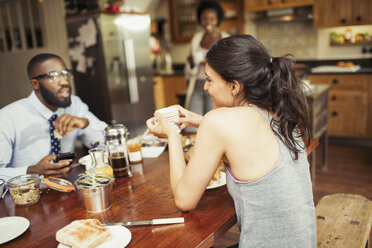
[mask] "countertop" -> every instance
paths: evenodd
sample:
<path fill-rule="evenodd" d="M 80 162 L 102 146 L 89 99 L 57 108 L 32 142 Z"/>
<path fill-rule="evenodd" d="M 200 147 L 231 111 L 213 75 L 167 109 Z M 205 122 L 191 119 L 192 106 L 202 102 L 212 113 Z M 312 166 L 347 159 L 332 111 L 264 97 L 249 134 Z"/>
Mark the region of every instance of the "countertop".
<path fill-rule="evenodd" d="M 314 73 L 310 71 L 310 72 L 307 73 L 309 74 L 315 74 L 319 75 L 324 74 L 372 74 L 372 67 L 363 67 L 359 70 L 354 72 L 316 72 Z"/>

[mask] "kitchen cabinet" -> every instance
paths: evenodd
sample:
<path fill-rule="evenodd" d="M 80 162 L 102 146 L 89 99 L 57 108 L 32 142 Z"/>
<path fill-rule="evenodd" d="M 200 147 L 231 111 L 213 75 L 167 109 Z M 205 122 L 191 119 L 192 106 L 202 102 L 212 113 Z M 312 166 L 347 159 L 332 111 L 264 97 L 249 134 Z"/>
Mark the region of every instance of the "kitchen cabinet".
<path fill-rule="evenodd" d="M 307 102 L 309 106 L 310 110 L 310 119 L 312 138 L 314 139 L 318 139 L 322 149 L 322 169 L 327 169 L 328 142 L 328 97 L 330 86 L 327 84 L 317 84 L 314 88 L 310 93 L 306 95 Z M 313 185 L 315 185 L 316 165 L 316 149 L 314 149 L 310 155 L 311 161 L 311 174 Z"/>
<path fill-rule="evenodd" d="M 313 10 L 314 20 L 314 28 L 323 28 L 340 26 L 372 24 L 372 0 L 314 0 Z"/>
<path fill-rule="evenodd" d="M 275 9 L 296 7 L 307 6 L 312 5 L 314 0 L 245 0 L 245 12 L 262 11 Z"/>
<path fill-rule="evenodd" d="M 183 43 L 190 42 L 199 25 L 197 20 L 196 11 L 197 6 L 200 1 L 196 0 L 168 0 L 168 6 L 170 19 L 172 39 L 174 43 Z M 243 33 L 243 24 L 244 26 L 242 0 L 218 0 L 224 10 L 225 17 L 222 23 L 221 22 L 220 30 L 224 31 L 230 34 L 236 34 Z"/>
<path fill-rule="evenodd" d="M 328 132 L 330 136 L 353 138 L 372 138 L 372 132 L 368 130 L 368 126 L 372 126 L 372 74 L 312 74 L 307 76 L 312 84 L 327 84 L 331 86 L 329 93 L 329 102 L 328 119 L 329 121 Z"/>
<path fill-rule="evenodd" d="M 187 90 L 187 83 L 184 75 L 160 75 L 153 77 L 154 85 L 154 92 L 155 108 L 158 109 L 170 106 L 170 105 L 179 104 L 179 99 L 178 101 L 177 93 L 183 92 Z"/>

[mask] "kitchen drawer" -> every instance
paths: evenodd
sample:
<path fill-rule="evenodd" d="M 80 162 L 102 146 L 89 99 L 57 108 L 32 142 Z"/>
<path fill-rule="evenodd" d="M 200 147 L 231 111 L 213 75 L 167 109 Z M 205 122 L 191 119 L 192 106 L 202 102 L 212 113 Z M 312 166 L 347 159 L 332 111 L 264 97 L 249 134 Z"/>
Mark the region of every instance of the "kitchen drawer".
<path fill-rule="evenodd" d="M 342 137 L 367 138 L 367 108 L 360 108 L 356 105 L 341 104 L 335 105 L 330 104 L 329 109 L 329 115 L 328 119 L 329 125 L 329 135 L 334 136 Z"/>
<path fill-rule="evenodd" d="M 367 108 L 368 100 L 368 92 L 352 91 L 331 90 L 329 93 L 329 104 L 330 106 L 339 105 L 348 105 L 352 106 L 356 108 Z"/>
<path fill-rule="evenodd" d="M 336 74 L 318 75 L 310 74 L 312 75 L 308 75 L 308 78 L 312 84 L 327 84 L 332 86 L 331 90 L 354 90 L 367 91 L 368 89 L 368 82 L 370 75 L 365 75 L 361 74 L 355 75 L 346 74 L 348 75 Z"/>

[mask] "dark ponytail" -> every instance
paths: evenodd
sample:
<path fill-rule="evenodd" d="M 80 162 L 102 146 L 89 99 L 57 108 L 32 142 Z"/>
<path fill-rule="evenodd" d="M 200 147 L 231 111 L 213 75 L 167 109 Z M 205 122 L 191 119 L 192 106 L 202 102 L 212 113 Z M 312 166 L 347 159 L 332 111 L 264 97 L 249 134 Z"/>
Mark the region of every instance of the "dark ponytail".
<path fill-rule="evenodd" d="M 239 35 L 226 38 L 219 41 L 212 46 L 207 55 L 207 62 L 225 81 L 230 82 L 236 81 L 244 85 L 243 100 L 249 103 L 270 111 L 274 113 L 271 123 L 272 130 L 276 133 L 274 126 L 278 127 L 279 136 L 283 142 L 294 154 L 295 161 L 298 159 L 298 153 L 306 147 L 299 146 L 299 138 L 303 138 L 309 140 L 310 134 L 309 113 L 305 95 L 303 93 L 301 87 L 302 82 L 296 77 L 294 70 L 294 62 L 290 55 L 286 55 L 282 57 L 271 57 L 264 46 L 251 35 Z"/>
<path fill-rule="evenodd" d="M 309 141 L 311 135 L 310 130 L 309 111 L 305 95 L 303 93 L 301 86 L 302 82 L 296 77 L 294 70 L 294 63 L 292 55 L 287 54 L 287 55 L 273 59 L 271 73 L 272 71 L 271 90 L 271 94 L 272 104 L 271 109 L 276 117 L 271 119 L 271 126 L 278 125 L 279 133 L 283 136 L 282 140 L 289 149 L 294 152 L 296 161 L 300 151 L 298 148 L 297 138 L 301 137 Z"/>

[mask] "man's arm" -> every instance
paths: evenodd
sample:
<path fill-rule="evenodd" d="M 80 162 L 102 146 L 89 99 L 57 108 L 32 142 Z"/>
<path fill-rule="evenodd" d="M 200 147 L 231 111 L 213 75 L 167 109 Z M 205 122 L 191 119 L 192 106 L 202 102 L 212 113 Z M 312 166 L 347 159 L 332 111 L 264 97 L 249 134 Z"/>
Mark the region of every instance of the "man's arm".
<path fill-rule="evenodd" d="M 89 124 L 84 128 L 79 130 L 79 133 L 78 138 L 86 147 L 91 148 L 96 144 L 99 142 L 103 142 L 104 140 L 104 130 L 107 126 L 108 125 L 104 122 L 98 119 L 93 113 L 89 111 L 88 105 L 81 101 L 81 99 L 77 97 L 75 97 L 77 108 L 78 109 L 76 115 L 81 118 L 85 118 L 88 120 Z"/>

